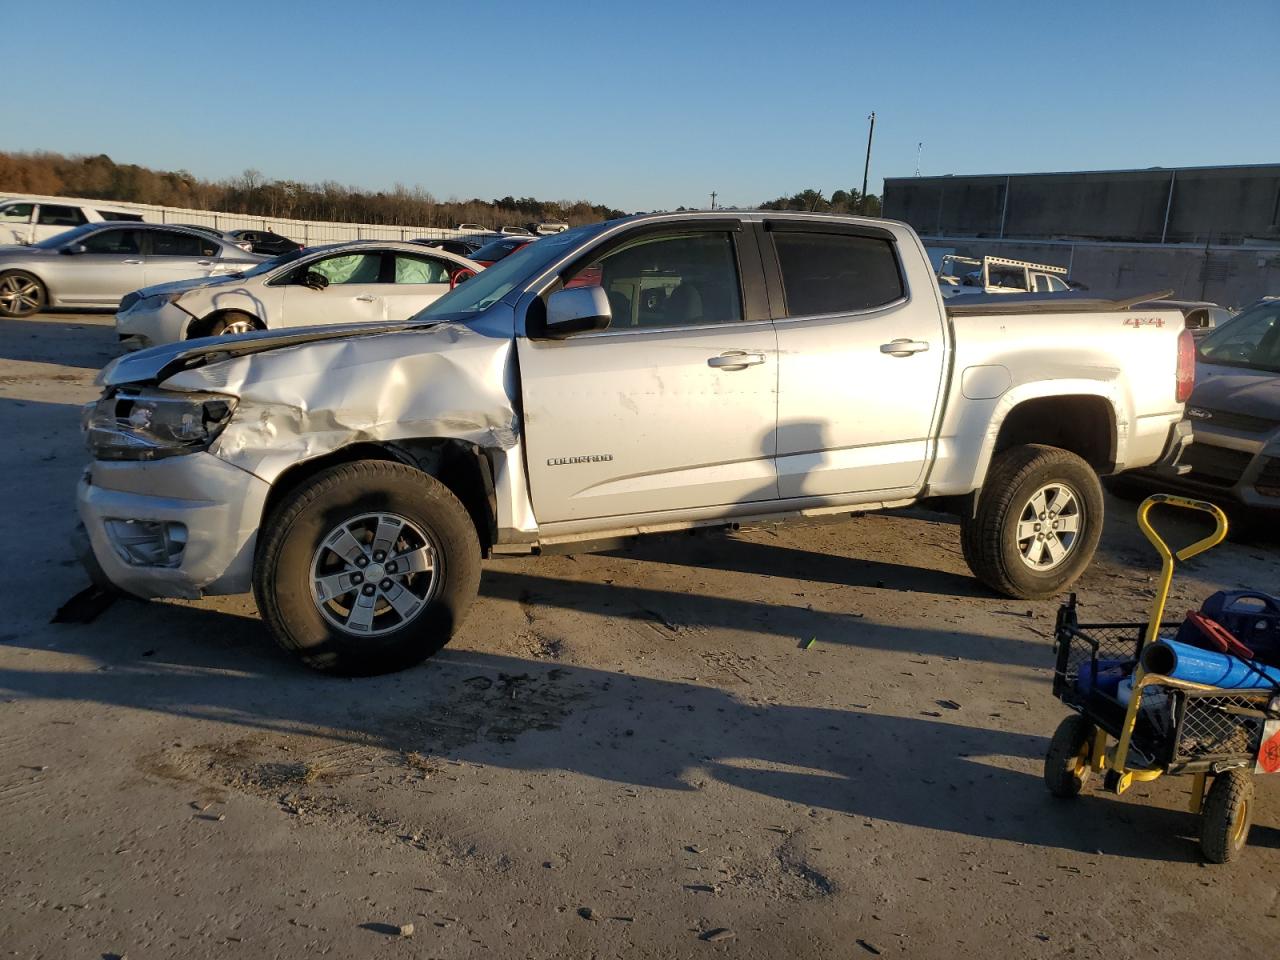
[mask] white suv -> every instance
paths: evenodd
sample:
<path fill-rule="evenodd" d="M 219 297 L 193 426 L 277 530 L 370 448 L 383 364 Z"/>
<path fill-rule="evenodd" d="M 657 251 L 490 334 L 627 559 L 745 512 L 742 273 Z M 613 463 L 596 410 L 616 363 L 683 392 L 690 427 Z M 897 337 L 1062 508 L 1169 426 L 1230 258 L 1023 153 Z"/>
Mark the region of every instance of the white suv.
<path fill-rule="evenodd" d="M 0 244 L 30 244 L 52 237 L 83 224 L 108 221 L 143 221 L 143 215 L 96 205 L 92 207 L 75 204 L 21 200 L 0 201 Z"/>

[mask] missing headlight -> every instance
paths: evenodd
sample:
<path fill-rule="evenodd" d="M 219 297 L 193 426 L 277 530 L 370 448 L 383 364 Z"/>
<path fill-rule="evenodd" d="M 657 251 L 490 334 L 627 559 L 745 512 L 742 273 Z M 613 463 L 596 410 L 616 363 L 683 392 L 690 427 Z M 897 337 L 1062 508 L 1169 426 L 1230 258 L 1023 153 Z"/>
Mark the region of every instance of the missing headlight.
<path fill-rule="evenodd" d="M 236 398 L 220 394 L 184 393 L 150 389 L 124 389 L 107 395 L 82 409 L 82 427 L 90 453 L 99 460 L 154 460 L 208 449 L 230 419 L 236 404 Z"/>

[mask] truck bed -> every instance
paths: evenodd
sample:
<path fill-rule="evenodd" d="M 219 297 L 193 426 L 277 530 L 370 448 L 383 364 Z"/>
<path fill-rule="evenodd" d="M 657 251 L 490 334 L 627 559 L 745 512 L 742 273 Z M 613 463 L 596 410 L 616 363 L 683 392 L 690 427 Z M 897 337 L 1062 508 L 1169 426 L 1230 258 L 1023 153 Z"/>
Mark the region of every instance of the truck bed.
<path fill-rule="evenodd" d="M 1096 294 L 1082 292 L 1078 293 L 978 294 L 944 300 L 945 311 L 949 317 L 983 315 L 1018 315 L 1042 313 L 1055 314 L 1085 312 L 1102 312 L 1126 309 L 1136 304 L 1168 297 L 1173 291 L 1166 290 L 1118 297 L 1101 297 Z"/>

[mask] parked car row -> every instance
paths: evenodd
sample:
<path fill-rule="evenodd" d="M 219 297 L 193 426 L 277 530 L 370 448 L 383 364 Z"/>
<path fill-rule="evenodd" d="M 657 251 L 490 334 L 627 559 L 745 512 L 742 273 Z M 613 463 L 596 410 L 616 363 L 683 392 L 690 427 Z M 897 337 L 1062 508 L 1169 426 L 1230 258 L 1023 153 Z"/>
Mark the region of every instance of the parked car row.
<path fill-rule="evenodd" d="M 258 265 L 264 258 L 243 250 L 233 241 L 191 228 L 138 222 L 100 221 L 86 224 L 31 245 L 0 248 L 0 316 L 28 317 L 47 307 L 115 307 L 126 294 L 143 287 L 191 278 L 202 278 L 240 271 Z"/>
<path fill-rule="evenodd" d="M 114 221 L 142 222 L 142 215 L 111 208 L 108 204 L 91 206 L 13 200 L 0 203 L 0 244 L 29 244 L 52 238 L 72 228 L 87 224 Z"/>
<path fill-rule="evenodd" d="M 410 242 L 357 241 L 291 252 L 226 275 L 195 278 L 149 286 L 125 296 L 116 315 L 117 335 L 128 348 L 140 348 L 200 337 L 313 325 L 406 320 L 484 268 L 480 265 L 443 250 L 426 248 Z"/>

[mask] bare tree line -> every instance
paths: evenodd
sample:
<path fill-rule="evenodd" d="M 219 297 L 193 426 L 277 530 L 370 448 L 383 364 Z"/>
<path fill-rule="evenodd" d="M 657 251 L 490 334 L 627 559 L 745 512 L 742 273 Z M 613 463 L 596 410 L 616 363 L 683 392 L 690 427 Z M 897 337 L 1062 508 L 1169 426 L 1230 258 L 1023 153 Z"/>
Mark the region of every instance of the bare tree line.
<path fill-rule="evenodd" d="M 49 152 L 0 152 L 0 191 L 121 201 L 301 220 L 350 222 L 404 226 L 452 227 L 461 222 L 478 222 L 490 226 L 556 219 L 575 225 L 623 216 L 625 212 L 585 201 L 542 201 L 531 197 L 494 199 L 440 200 L 422 188 L 397 184 L 388 191 L 367 191 L 329 181 L 317 184 L 286 180 L 270 180 L 251 168 L 238 176 L 218 181 L 201 180 L 185 170 L 159 171 L 133 164 L 117 164 L 104 154 L 93 156 L 70 156 Z"/>

